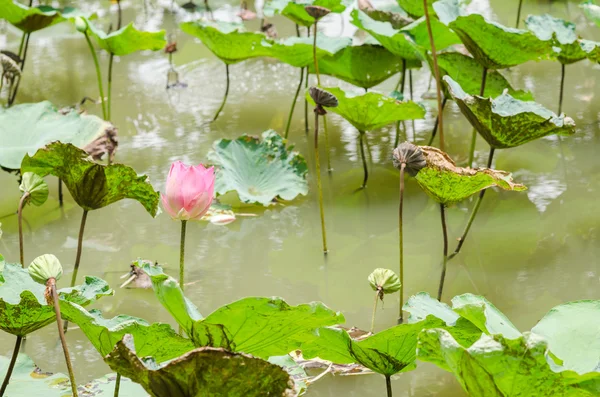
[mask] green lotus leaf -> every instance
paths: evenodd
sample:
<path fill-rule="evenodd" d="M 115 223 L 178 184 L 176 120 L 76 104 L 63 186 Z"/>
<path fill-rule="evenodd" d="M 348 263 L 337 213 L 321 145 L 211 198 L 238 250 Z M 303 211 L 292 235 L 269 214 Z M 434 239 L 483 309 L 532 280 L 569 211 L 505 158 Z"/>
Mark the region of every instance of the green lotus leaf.
<path fill-rule="evenodd" d="M 600 63 L 600 42 L 598 42 L 587 40 L 579 40 L 579 44 L 582 50 L 586 53 L 589 60 L 596 63 Z"/>
<path fill-rule="evenodd" d="M 329 75 L 340 79 L 356 86 L 368 89 L 381 83 L 402 70 L 402 58 L 398 57 L 382 46 L 373 44 L 364 44 L 357 46 L 350 46 L 346 47 L 332 56 L 325 56 L 318 61 L 320 74 Z M 409 60 L 406 64 L 406 68 L 419 68 L 421 65 L 421 61 L 413 60 Z M 309 66 L 310 73 L 314 73 L 314 66 Z"/>
<path fill-rule="evenodd" d="M 213 150 L 208 153 L 208 160 L 216 166 L 215 192 L 220 195 L 235 190 L 243 203 L 259 203 L 265 206 L 272 204 L 275 199 L 292 200 L 299 195 L 305 195 L 309 192 L 306 177 L 308 170 L 306 162 L 300 154 L 292 150 L 294 146 L 287 146 L 287 141 L 273 130 L 269 130 L 262 133 L 262 140 L 256 137 L 244 135 L 234 140 L 224 139 L 216 141 L 213 145 Z"/>
<path fill-rule="evenodd" d="M 88 311 L 81 306 L 70 302 L 61 302 L 61 315 L 67 320 L 77 325 L 100 354 L 103 357 L 110 353 L 118 342 L 127 334 L 135 335 L 136 351 L 143 356 L 151 356 L 158 362 L 168 361 L 194 349 L 193 343 L 189 340 L 178 335 L 169 324 L 157 323 L 149 324 L 144 320 L 126 315 L 120 315 L 110 319 L 104 318 L 99 310 Z"/>
<path fill-rule="evenodd" d="M 355 95 L 347 93 L 340 88 L 330 87 L 321 88 L 330 93 L 336 97 L 339 103 L 337 107 L 327 108 L 327 110 L 340 115 L 360 131 L 371 131 L 400 120 L 404 120 L 419 119 L 425 117 L 425 109 L 420 105 L 411 101 L 406 101 L 402 102 L 378 93 L 372 92 L 364 93 Z M 309 102 L 314 105 L 314 102 L 307 92 L 306 97 Z"/>
<path fill-rule="evenodd" d="M 449 27 L 436 19 L 432 19 L 431 24 L 432 32 L 434 36 L 434 42 L 436 47 L 436 51 L 438 51 L 457 44 L 460 44 L 461 42 L 457 35 L 448 28 Z M 417 20 L 411 24 L 403 28 L 402 31 L 407 33 L 420 49 L 421 50 L 432 51 L 431 42 L 430 42 L 425 18 L 424 17 Z"/>
<path fill-rule="evenodd" d="M 509 319 L 490 302 L 484 297 L 468 293 L 457 296 L 452 299 L 452 307 L 455 312 L 475 325 L 483 332 L 489 335 L 494 335 L 499 334 L 510 339 L 515 339 L 521 336 L 520 331 L 511 323 Z"/>
<path fill-rule="evenodd" d="M 394 29 L 399 29 L 413 22 L 413 19 L 409 17 L 407 13 L 396 3 L 393 3 L 378 5 L 376 9 L 369 5 L 368 7 L 360 8 L 361 11 L 369 16 L 373 20 L 381 22 L 389 22 Z"/>
<path fill-rule="evenodd" d="M 397 0 L 401 8 L 406 11 L 407 14 L 414 18 L 419 18 L 424 16 L 424 5 L 423 1 L 417 0 Z M 428 3 L 428 10 L 431 16 L 435 15 L 435 12 L 433 8 L 433 4 L 439 0 L 434 0 L 429 2 Z"/>
<path fill-rule="evenodd" d="M 299 348 L 301 344 L 314 339 L 314 330 L 320 327 L 338 324 L 344 322 L 344 316 L 328 308 L 320 302 L 290 306 L 280 298 L 252 297 L 244 298 L 219 308 L 205 318 L 191 322 L 192 317 L 183 313 L 190 313 L 183 299 L 169 299 L 178 287 L 175 280 L 155 268 L 153 272 L 148 273 L 152 281 L 154 290 L 162 305 L 171 313 L 180 313 L 175 318 L 197 347 L 220 347 L 236 352 L 242 352 L 263 358 L 286 354 L 295 349 Z M 150 268 L 146 264 L 143 269 Z"/>
<path fill-rule="evenodd" d="M 420 187 L 431 197 L 438 202 L 448 206 L 455 204 L 484 189 L 494 186 L 500 187 L 505 190 L 522 191 L 526 189 L 523 185 L 513 183 L 511 175 L 507 172 L 483 168 L 474 169 L 457 167 L 453 160 L 445 153 L 435 147 L 421 146 L 427 165 L 418 172 L 415 178 Z"/>
<path fill-rule="evenodd" d="M 467 94 L 453 79 L 446 75 L 444 78 L 450 94 L 457 103 L 461 111 L 473 126 L 491 147 L 498 149 L 514 147 L 548 135 L 570 135 L 575 133 L 575 124 L 572 118 L 563 115 L 557 116 L 552 112 L 536 102 L 517 100 L 506 92 L 494 99 Z"/>
<path fill-rule="evenodd" d="M 22 181 L 20 186 L 20 190 L 24 193 L 29 194 L 26 200 L 36 206 L 39 206 L 45 203 L 48 197 L 49 191 L 48 186 L 44 179 L 38 175 L 30 172 L 27 172 L 22 175 Z"/>
<path fill-rule="evenodd" d="M 266 47 L 270 50 L 270 56 L 295 67 L 305 67 L 314 63 L 313 53 L 313 37 L 289 37 L 279 41 L 263 40 L 262 45 Z M 335 38 L 322 35 L 317 35 L 317 49 L 316 53 L 317 59 L 335 54 L 352 43 L 350 38 Z"/>
<path fill-rule="evenodd" d="M 346 0 L 270 0 L 265 3 L 263 11 L 266 17 L 272 17 L 276 14 L 283 15 L 295 23 L 301 26 L 309 27 L 313 25 L 316 20 L 305 11 L 305 6 L 312 5 L 324 7 L 334 13 L 341 13 L 352 3 Z"/>
<path fill-rule="evenodd" d="M 555 307 L 549 311 L 530 332 L 541 336 L 547 340 L 550 350 L 563 361 L 563 366 L 580 374 L 595 371 L 600 371 L 600 300 L 581 300 L 566 303 Z"/>
<path fill-rule="evenodd" d="M 473 14 L 466 16 L 459 16 L 453 21 L 449 23 L 449 27 L 456 33 L 472 55 L 482 66 L 488 69 L 501 69 L 510 67 L 534 60 L 548 59 L 552 51 L 550 42 L 541 40 L 528 30 L 524 30 L 509 28 L 494 22 L 489 21 L 479 14 Z"/>
<path fill-rule="evenodd" d="M 530 30 L 541 40 L 550 41 L 556 57 L 562 64 L 571 64 L 587 58 L 589 53 L 584 51 L 581 46 L 573 23 L 546 14 L 537 16 L 531 15 L 526 19 L 526 27 Z"/>
<path fill-rule="evenodd" d="M 448 75 L 461 86 L 464 91 L 472 95 L 479 95 L 483 71 L 483 67 L 473 58 L 467 55 L 457 52 L 449 51 L 436 54 L 441 77 Z M 497 71 L 487 71 L 484 97 L 495 97 L 499 96 L 506 90 L 514 98 L 519 99 L 524 101 L 533 100 L 533 96 L 529 91 L 515 90 L 501 73 Z M 447 92 L 445 96 L 451 96 Z M 427 60 L 431 62 L 430 56 Z"/>
<path fill-rule="evenodd" d="M 144 357 L 135 350 L 134 337 L 127 335 L 104 360 L 112 369 L 140 384 L 152 397 L 194 397 L 222 395 L 224 391 L 230 396 L 285 396 L 292 392 L 291 387 L 293 383 L 286 371 L 279 366 L 249 355 L 231 352 L 218 348 L 204 347 L 193 350 L 163 365 L 158 365 L 152 358 Z"/>
<path fill-rule="evenodd" d="M 37 283 L 30 276 L 28 271 L 19 265 L 6 263 L 3 268 L 2 275 L 3 282 L 0 286 L 0 329 L 16 336 L 24 336 L 45 326 L 55 321 L 55 314 L 53 306 L 47 304 L 44 294 L 45 286 Z M 71 302 L 79 305 L 86 306 L 90 304 L 100 297 L 114 294 L 105 281 L 95 277 L 86 277 L 84 284 L 70 288 L 65 288 L 58 290 L 60 302 Z"/>
<path fill-rule="evenodd" d="M 101 48 L 110 53 L 117 56 L 124 56 L 139 51 L 149 50 L 156 51 L 164 49 L 166 43 L 164 30 L 157 32 L 146 32 L 137 30 L 132 23 L 116 31 L 107 34 L 90 22 L 86 21 L 89 28 L 89 31 Z"/>
<path fill-rule="evenodd" d="M 596 25 L 600 26 L 600 6 L 594 4 L 592 0 L 587 0 L 589 1 L 585 1 L 578 6 L 583 9 L 583 11 L 587 18 L 596 23 Z"/>
<path fill-rule="evenodd" d="M 0 154 L 0 166 L 10 169 L 20 169 L 22 158 L 28 153 L 32 155 L 37 150 L 43 147 L 50 142 L 58 140 L 64 143 L 70 143 L 82 148 L 104 134 L 112 125 L 93 115 L 82 115 L 75 111 L 70 111 L 64 115 L 59 111 L 47 100 L 39 103 L 15 105 L 9 108 L 0 107 Z"/>
<path fill-rule="evenodd" d="M 155 191 L 145 176 L 140 176 L 130 167 L 120 164 L 102 165 L 89 160 L 86 152 L 70 144 L 65 144 L 58 142 L 54 142 L 41 149 L 32 156 L 26 155 L 21 165 L 21 173 L 33 172 L 43 177 L 49 174 L 53 175 L 61 179 L 67 187 L 77 204 L 85 210 L 93 210 L 101 208 L 123 199 L 128 198 L 138 201 L 152 216 L 156 215 L 158 209 L 159 193 Z"/>
<path fill-rule="evenodd" d="M 306 393 L 308 387 L 307 380 L 309 377 L 304 368 L 299 364 L 288 354 L 281 356 L 272 356 L 268 358 L 268 362 L 275 364 L 283 368 L 287 372 L 294 382 L 296 395 L 300 396 Z"/>
<path fill-rule="evenodd" d="M 564 370 L 548 362 L 546 357 L 550 354 L 545 340 L 534 334 L 526 334 L 516 339 L 511 340 L 500 335 L 492 336 L 482 335 L 480 339 L 468 348 L 461 346 L 445 329 L 427 329 L 420 334 L 417 351 L 419 360 L 432 362 L 438 366 L 454 374 L 470 397 L 559 396 L 566 397 L 589 397 L 596 396 L 600 387 L 600 372 L 592 372 L 582 375 L 570 370 Z"/>
<path fill-rule="evenodd" d="M 19 354 L 5 396 L 50 397 L 65 397 L 73 395 L 68 376 L 61 373 L 53 374 L 42 370 L 34 364 L 31 358 L 24 354 Z M 78 386 L 78 395 L 88 397 L 113 397 L 116 384 L 116 374 L 110 374 Z M 149 397 L 141 386 L 122 376 L 120 382 L 119 391 L 121 396 L 134 397 Z M 10 359 L 0 355 L 0 378 L 4 378 Z"/>
<path fill-rule="evenodd" d="M 266 38 L 265 34 L 259 33 L 244 32 L 243 25 L 223 22 L 212 23 L 198 22 L 186 22 L 179 25 L 182 31 L 200 39 L 207 48 L 226 64 L 234 64 L 254 57 L 269 56 L 272 52 L 267 46 L 263 46 L 262 43 Z"/>
<path fill-rule="evenodd" d="M 2 0 L 0 3 L 0 19 L 5 19 L 12 25 L 16 27 L 25 33 L 31 33 L 45 28 L 65 21 L 69 18 L 81 15 L 77 10 L 71 7 L 66 7 L 62 9 L 57 9 L 50 6 L 42 5 L 35 7 L 29 7 L 10 0 Z"/>

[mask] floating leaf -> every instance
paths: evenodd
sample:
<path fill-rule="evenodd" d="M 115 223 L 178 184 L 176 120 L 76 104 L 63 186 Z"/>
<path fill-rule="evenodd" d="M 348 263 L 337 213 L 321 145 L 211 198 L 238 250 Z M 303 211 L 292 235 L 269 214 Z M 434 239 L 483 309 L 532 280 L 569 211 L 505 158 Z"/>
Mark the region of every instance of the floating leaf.
<path fill-rule="evenodd" d="M 225 390 L 228 395 L 253 397 L 266 396 L 285 396 L 292 392 L 293 383 L 286 371 L 279 366 L 249 355 L 230 352 L 223 349 L 207 347 L 195 349 L 163 365 L 158 365 L 152 358 L 144 357 L 134 350 L 134 337 L 127 335 L 104 360 L 112 369 L 140 384 L 154 397 L 172 396 L 177 397 L 193 397 L 222 395 Z"/>
<path fill-rule="evenodd" d="M 261 44 L 269 49 L 269 56 L 296 67 L 305 67 L 314 63 L 313 52 L 313 37 L 289 37 L 279 41 L 275 41 L 264 39 Z M 316 57 L 319 59 L 325 56 L 330 56 L 335 54 L 352 43 L 350 38 L 334 38 L 321 35 L 317 35 L 317 46 Z"/>
<path fill-rule="evenodd" d="M 563 135 L 572 135 L 575 131 L 575 124 L 572 118 L 563 115 L 557 116 L 552 112 L 536 102 L 522 101 L 514 98 L 506 92 L 494 99 L 467 94 L 457 83 L 448 76 L 443 77 L 450 94 L 460 107 L 461 111 L 491 147 L 499 149 L 514 147 L 545 136 L 554 134 Z"/>
<path fill-rule="evenodd" d="M 48 305 L 44 296 L 45 286 L 37 283 L 30 276 L 28 271 L 19 265 L 5 263 L 3 268 L 0 287 L 0 329 L 16 336 L 24 336 L 55 321 L 55 314 L 53 306 Z M 65 288 L 58 290 L 60 301 L 72 302 L 84 306 L 88 305 L 99 298 L 113 293 L 105 281 L 95 277 L 86 277 L 84 284 L 71 288 Z"/>
<path fill-rule="evenodd" d="M 44 5 L 36 7 L 28 7 L 11 0 L 2 0 L 0 3 L 0 19 L 4 19 L 25 33 L 31 33 L 59 23 L 65 21 L 69 18 L 80 15 L 78 11 L 70 6 L 63 9 L 59 9 Z"/>
<path fill-rule="evenodd" d="M 287 141 L 271 129 L 262 133 L 262 139 L 245 135 L 234 140 L 222 139 L 215 142 L 212 150 L 208 155 L 209 161 L 216 166 L 216 172 L 215 193 L 224 194 L 230 191 L 236 191 L 240 200 L 245 203 L 259 203 L 265 206 L 270 205 L 277 197 L 286 200 L 292 200 L 299 195 L 306 195 L 308 191 L 306 176 L 308 170 L 306 162 L 300 154 L 292 150 L 293 146 L 286 146 Z"/>
<path fill-rule="evenodd" d="M 263 11 L 266 17 L 271 17 L 277 14 L 281 14 L 300 26 L 311 27 L 315 22 L 315 18 L 310 15 L 305 8 L 306 6 L 313 5 L 327 8 L 330 12 L 337 13 L 343 12 L 350 3 L 345 0 L 304 0 L 300 1 L 290 0 L 270 0 L 266 2 Z"/>
<path fill-rule="evenodd" d="M 86 21 L 90 32 L 100 47 L 111 54 L 118 56 L 124 56 L 139 51 L 149 50 L 156 51 L 164 49 L 166 43 L 164 30 L 157 32 L 145 32 L 137 30 L 132 23 L 116 31 L 107 34 L 95 26 L 92 22 Z"/>
<path fill-rule="evenodd" d="M 459 16 L 453 21 L 449 23 L 449 27 L 458 35 L 469 51 L 480 64 L 488 69 L 501 69 L 515 66 L 533 60 L 547 59 L 551 53 L 551 46 L 549 42 L 540 40 L 531 31 L 510 28 L 487 20 L 479 14 L 472 14 L 467 16 Z"/>
<path fill-rule="evenodd" d="M 9 108 L 0 107 L 0 152 L 0 166 L 10 169 L 20 169 L 22 158 L 27 154 L 33 155 L 35 151 L 54 141 L 58 140 L 64 143 L 70 143 L 82 148 L 104 134 L 112 125 L 93 115 L 81 115 L 76 111 L 71 111 L 64 115 L 60 112 L 48 101 L 38 102 L 40 103 L 15 105 Z"/>
<path fill-rule="evenodd" d="M 482 190 L 494 186 L 500 187 L 505 190 L 522 191 L 526 189 L 523 185 L 513 183 L 510 173 L 484 168 L 473 169 L 457 167 L 454 162 L 447 154 L 436 148 L 427 146 L 421 146 L 427 165 L 418 172 L 415 178 L 422 189 L 435 200 L 447 206 L 457 203 Z"/>
<path fill-rule="evenodd" d="M 371 44 L 365 44 L 358 46 L 350 46 L 346 47 L 332 56 L 325 56 L 318 61 L 320 74 L 329 75 L 340 79 L 356 86 L 367 89 L 376 86 L 402 70 L 402 58 L 398 57 L 382 46 Z M 409 60 L 406 66 L 408 68 L 419 68 L 421 65 L 421 61 Z M 309 66 L 310 73 L 314 73 L 314 66 Z"/>
<path fill-rule="evenodd" d="M 473 397 L 559 396 L 570 397 L 595 397 L 600 387 L 600 372 L 591 372 L 581 376 L 571 370 L 562 370 L 548 363 L 546 358 L 549 353 L 546 341 L 534 334 L 526 334 L 513 340 L 497 335 L 493 337 L 482 335 L 480 339 L 468 348 L 462 346 L 444 329 L 428 329 L 419 334 L 418 355 L 419 360 L 432 362 L 442 368 L 455 374 L 464 389 Z"/>
<path fill-rule="evenodd" d="M 563 361 L 564 367 L 582 374 L 587 372 L 600 371 L 600 300 L 581 300 L 566 303 L 555 307 L 549 311 L 531 331 L 547 340 L 550 350 Z"/>
<path fill-rule="evenodd" d="M 343 89 L 332 87 L 322 87 L 323 90 L 335 96 L 340 104 L 336 107 L 326 109 L 340 115 L 360 131 L 371 131 L 400 120 L 419 119 L 425 117 L 425 109 L 420 105 L 414 102 L 408 101 L 401 102 L 378 93 L 370 92 L 356 95 L 346 93 Z M 307 92 L 306 98 L 314 105 L 314 102 Z"/>
<path fill-rule="evenodd" d="M 20 190 L 25 194 L 26 192 L 28 195 L 26 201 L 31 203 L 36 206 L 40 206 L 46 202 L 49 193 L 48 186 L 42 177 L 36 174 L 29 172 L 27 172 L 22 175 L 22 181 L 20 186 Z"/>
<path fill-rule="evenodd" d="M 28 154 L 23 160 L 21 167 L 21 172 L 33 172 L 41 176 L 53 175 L 61 179 L 66 185 L 77 204 L 85 210 L 93 210 L 101 208 L 123 199 L 128 198 L 138 201 L 153 216 L 157 215 L 159 195 L 148 181 L 146 176 L 140 176 L 130 167 L 120 164 L 102 165 L 89 160 L 86 152 L 70 144 L 54 142 L 39 150 L 31 158 Z"/>

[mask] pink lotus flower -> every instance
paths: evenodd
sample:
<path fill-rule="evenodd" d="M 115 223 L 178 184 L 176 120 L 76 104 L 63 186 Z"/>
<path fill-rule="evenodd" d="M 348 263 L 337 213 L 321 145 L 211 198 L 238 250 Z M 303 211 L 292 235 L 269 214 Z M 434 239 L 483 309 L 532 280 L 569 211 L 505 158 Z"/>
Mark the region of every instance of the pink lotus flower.
<path fill-rule="evenodd" d="M 199 220 L 209 209 L 213 199 L 215 178 L 214 171 L 214 167 L 206 168 L 201 164 L 197 166 L 189 166 L 179 161 L 175 161 L 171 166 L 167 181 L 165 194 L 161 194 L 162 203 L 165 210 L 173 219 L 180 220 Z"/>

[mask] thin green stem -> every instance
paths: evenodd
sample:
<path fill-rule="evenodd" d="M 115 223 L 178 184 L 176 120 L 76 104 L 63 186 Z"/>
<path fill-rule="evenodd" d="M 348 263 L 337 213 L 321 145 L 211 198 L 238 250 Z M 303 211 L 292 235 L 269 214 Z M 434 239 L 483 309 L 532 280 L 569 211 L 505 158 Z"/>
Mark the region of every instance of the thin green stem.
<path fill-rule="evenodd" d="M 28 33 L 26 36 L 20 68 L 21 68 L 21 74 L 17 77 L 17 81 L 13 91 L 12 93 L 13 94 L 9 96 L 8 106 L 11 107 L 14 102 L 16 98 L 24 70 L 27 55 L 28 51 L 28 47 L 31 34 L 32 33 Z"/>
<path fill-rule="evenodd" d="M 316 54 L 317 42 L 317 28 L 318 20 L 315 20 L 314 27 L 313 51 L 313 58 L 316 76 L 317 78 L 317 83 L 319 87 L 321 84 L 317 58 Z"/>
<path fill-rule="evenodd" d="M 440 117 L 439 113 L 438 116 L 436 118 L 432 132 L 432 134 L 428 143 L 428 146 L 431 146 L 436 135 L 439 123 Z M 444 96 L 442 103 L 442 113 L 446 105 L 448 99 L 445 97 Z"/>
<path fill-rule="evenodd" d="M 446 223 L 445 208 L 444 204 L 440 203 L 441 220 L 443 235 L 443 263 L 440 281 L 437 298 L 440 302 L 442 297 L 445 278 L 447 268 L 448 254 L 448 240 Z"/>
<path fill-rule="evenodd" d="M 24 46 L 27 33 L 23 33 L 21 39 L 18 53 L 19 59 L 22 59 L 22 55 Z"/>
<path fill-rule="evenodd" d="M 88 210 L 84 210 L 82 216 L 81 220 L 79 233 L 78 238 L 77 250 L 75 262 L 74 269 L 70 286 L 72 287 L 75 285 L 80 264 L 82 253 L 82 248 L 84 232 L 88 213 Z"/>
<path fill-rule="evenodd" d="M 364 174 L 362 188 L 366 188 L 368 179 L 368 171 L 365 154 L 364 144 L 364 140 L 365 132 L 360 130 L 359 131 L 359 138 L 360 150 L 363 167 Z"/>
<path fill-rule="evenodd" d="M 559 98 L 558 115 L 560 116 L 562 112 L 563 95 L 564 91 L 565 73 L 565 67 L 566 65 L 561 63 L 561 74 L 560 87 Z"/>
<path fill-rule="evenodd" d="M 406 68 L 406 60 L 402 58 L 402 68 L 400 78 L 394 90 L 399 92 L 404 93 L 405 82 Z"/>
<path fill-rule="evenodd" d="M 118 397 L 119 395 L 120 386 L 121 380 L 121 375 L 119 374 L 117 374 L 116 380 L 115 384 L 114 397 Z"/>
<path fill-rule="evenodd" d="M 388 397 L 393 397 L 392 394 L 391 376 L 389 375 L 385 375 L 386 382 L 387 396 Z"/>
<path fill-rule="evenodd" d="M 315 120 L 314 143 L 315 159 L 316 167 L 317 183 L 319 198 L 319 204 L 321 224 L 322 235 L 323 251 L 325 255 L 328 253 L 327 245 L 326 232 L 325 220 L 322 187 L 321 174 L 319 154 L 318 145 L 318 114 L 315 109 Z"/>
<path fill-rule="evenodd" d="M 308 135 L 309 131 L 308 110 L 308 102 L 305 96 L 304 98 L 304 106 L 305 126 L 305 134 Z M 305 91 L 308 87 L 309 74 L 309 69 L 310 68 L 306 67 L 305 86 Z M 310 29 L 311 28 L 307 27 L 307 37 L 310 37 Z"/>
<path fill-rule="evenodd" d="M 472 134 L 471 145 L 470 145 L 468 165 L 470 167 L 474 166 L 473 165 L 475 151 L 477 136 L 477 130 L 473 127 Z M 479 96 L 483 97 L 484 95 L 486 83 L 487 73 L 488 69 L 484 67 L 483 70 Z"/>
<path fill-rule="evenodd" d="M 399 227 L 399 264 L 400 288 L 399 295 L 400 295 L 398 324 L 402 324 L 403 322 L 404 289 L 404 263 L 403 256 L 404 258 L 403 241 L 403 206 L 404 184 L 404 176 L 406 164 L 402 162 L 400 170 L 399 195 Z"/>
<path fill-rule="evenodd" d="M 521 13 L 522 5 L 523 0 L 519 0 L 519 2 L 517 14 L 516 24 L 516 28 L 519 28 L 520 18 Z"/>
<path fill-rule="evenodd" d="M 216 121 L 224 107 L 225 106 L 229 91 L 230 83 L 229 64 L 225 64 L 226 68 L 226 88 L 223 100 L 212 121 Z"/>
<path fill-rule="evenodd" d="M 372 318 L 370 332 L 372 334 L 374 333 L 375 321 L 376 315 L 376 311 L 379 297 L 380 291 L 379 289 L 378 289 L 375 294 L 374 304 L 372 314 Z"/>
<path fill-rule="evenodd" d="M 0 397 L 3 397 L 7 388 L 14 368 L 16 363 L 21 344 L 23 338 L 21 336 L 17 336 L 12 356 L 2 385 L 0 389 Z"/>
<path fill-rule="evenodd" d="M 107 120 L 107 115 L 103 87 L 101 72 L 97 56 L 89 36 L 86 31 L 84 34 L 93 59 L 96 71 L 99 91 L 100 95 L 101 106 L 102 106 L 103 119 Z"/>
<path fill-rule="evenodd" d="M 62 181 L 59 177 L 58 182 L 58 190 L 59 202 L 59 206 L 63 207 L 63 186 Z"/>
<path fill-rule="evenodd" d="M 440 148 L 443 152 L 444 148 L 443 120 L 442 104 L 441 79 L 437 59 L 437 54 L 433 35 L 431 25 L 429 13 L 428 8 L 427 0 L 423 0 L 424 7 L 424 11 L 430 44 L 432 52 L 433 63 L 436 82 L 437 103 L 438 107 L 439 123 L 439 134 Z"/>
<path fill-rule="evenodd" d="M 329 139 L 327 117 L 326 115 L 323 115 L 323 124 L 325 143 L 326 154 L 327 164 L 327 169 L 330 174 L 333 170 L 331 166 L 330 146 L 329 141 Z"/>
<path fill-rule="evenodd" d="M 111 53 L 109 59 L 108 76 L 107 97 L 107 121 L 111 121 L 111 112 L 112 90 L 112 73 L 114 61 L 114 54 Z"/>
<path fill-rule="evenodd" d="M 180 249 L 180 260 L 179 277 L 179 281 L 180 287 L 183 292 L 184 289 L 184 267 L 185 247 L 186 231 L 187 221 L 182 219 L 181 224 Z"/>
<path fill-rule="evenodd" d="M 70 380 L 72 392 L 73 397 L 78 397 L 77 390 L 77 384 L 75 380 L 74 374 L 70 358 L 68 347 L 66 342 L 64 330 L 61 326 L 61 322 L 62 322 L 60 309 L 57 290 L 56 289 L 56 281 L 53 277 L 47 281 L 47 286 L 49 286 L 55 312 L 58 331 L 62 346 Z"/>
<path fill-rule="evenodd" d="M 19 202 L 18 209 L 17 214 L 18 212 L 18 222 L 19 240 L 20 262 L 22 267 L 24 267 L 24 246 L 22 226 L 22 212 L 23 208 L 26 203 L 26 201 L 30 195 L 30 192 L 25 192 L 22 196 Z"/>
<path fill-rule="evenodd" d="M 288 118 L 285 131 L 285 138 L 287 139 L 288 137 L 291 124 L 295 107 L 299 93 L 302 87 L 302 84 L 304 80 L 304 68 L 300 68 L 300 80 L 296 91 L 294 97 Z"/>

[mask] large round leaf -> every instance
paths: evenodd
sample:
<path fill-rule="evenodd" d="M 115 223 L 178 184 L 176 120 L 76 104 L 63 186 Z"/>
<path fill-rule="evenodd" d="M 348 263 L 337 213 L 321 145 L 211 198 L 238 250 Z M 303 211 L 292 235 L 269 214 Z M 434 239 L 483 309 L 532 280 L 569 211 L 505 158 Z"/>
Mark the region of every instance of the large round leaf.
<path fill-rule="evenodd" d="M 68 18 L 80 15 L 78 11 L 70 6 L 63 9 L 57 9 L 50 6 L 43 5 L 35 7 L 28 7 L 11 0 L 2 0 L 0 3 L 0 19 L 4 19 L 25 33 L 31 33 L 45 28 L 67 20 Z"/>
<path fill-rule="evenodd" d="M 418 172 L 415 178 L 422 189 L 435 200 L 445 205 L 451 205 L 461 201 L 478 192 L 489 187 L 496 186 L 506 190 L 521 191 L 526 190 L 525 186 L 513 183 L 511 175 L 506 172 L 484 168 L 474 169 L 457 167 L 453 160 L 445 153 L 435 147 L 421 146 L 427 165 Z"/>
<path fill-rule="evenodd" d="M 327 108 L 327 110 L 340 115 L 360 131 L 370 131 L 390 124 L 396 121 L 416 119 L 422 119 L 425 115 L 425 109 L 420 105 L 411 101 L 399 101 L 393 98 L 377 93 L 371 92 L 356 94 L 350 94 L 339 88 L 331 87 L 324 87 L 323 90 L 330 93 L 336 97 L 338 101 L 338 107 Z M 307 91 L 306 96 L 308 101 L 314 105 L 314 102 Z"/>
<path fill-rule="evenodd" d="M 0 166 L 11 169 L 19 169 L 24 156 L 28 154 L 32 155 L 39 149 L 49 143 L 57 140 L 66 143 L 70 143 L 82 148 L 104 134 L 112 125 L 93 115 L 82 115 L 75 111 L 70 111 L 65 114 L 58 111 L 48 100 L 39 103 L 29 104 L 22 104 L 7 108 L 0 107 L 0 162 Z"/>
<path fill-rule="evenodd" d="M 236 191 L 241 201 L 245 203 L 259 203 L 265 206 L 270 205 L 278 197 L 284 200 L 291 200 L 300 195 L 306 195 L 308 191 L 306 176 L 308 170 L 306 162 L 298 152 L 293 151 L 291 146 L 286 146 L 286 141 L 272 129 L 262 134 L 262 139 L 245 135 L 234 140 L 224 139 L 215 142 L 212 151 L 208 153 L 208 158 L 216 167 L 215 193 L 224 194 L 230 191 Z"/>
<path fill-rule="evenodd" d="M 136 355 L 133 337 L 127 334 L 104 360 L 114 370 L 140 384 L 154 397 L 194 397 L 223 395 L 238 396 L 258 397 L 263 396 L 284 396 L 291 395 L 293 388 L 293 382 L 286 371 L 279 366 L 249 355 L 231 352 L 218 348 L 204 347 L 193 350 L 163 365 L 159 365 L 151 358 Z"/>
<path fill-rule="evenodd" d="M 448 76 L 444 76 L 450 94 L 457 103 L 462 112 L 473 126 L 491 147 L 499 149 L 518 146 L 542 137 L 555 134 L 560 135 L 572 135 L 575 131 L 575 124 L 572 118 L 563 115 L 558 116 L 538 103 L 530 101 L 522 101 L 514 98 L 506 92 L 494 99 L 467 94 L 458 83 Z"/>
<path fill-rule="evenodd" d="M 165 33 L 164 29 L 158 32 L 145 32 L 137 30 L 132 23 L 118 30 L 108 34 L 93 25 L 89 20 L 87 23 L 91 34 L 101 48 L 110 53 L 117 56 L 124 56 L 138 51 L 149 50 L 154 51 L 161 50 L 166 46 Z"/>
<path fill-rule="evenodd" d="M 263 11 L 266 17 L 271 17 L 277 14 L 283 15 L 295 23 L 301 26 L 309 27 L 313 25 L 316 20 L 306 12 L 305 7 L 309 5 L 321 6 L 329 10 L 334 13 L 342 13 L 351 2 L 344 0 L 270 0 L 266 2 Z"/>
<path fill-rule="evenodd" d="M 130 167 L 120 164 L 103 165 L 96 163 L 89 159 L 86 152 L 70 144 L 65 144 L 58 142 L 54 142 L 41 149 L 32 156 L 26 155 L 21 165 L 21 173 L 32 172 L 42 176 L 50 174 L 60 178 L 66 185 L 77 204 L 85 210 L 93 210 L 101 208 L 123 199 L 128 198 L 138 201 L 152 216 L 156 215 L 158 209 L 159 193 L 155 191 L 145 175 L 140 176 Z"/>

